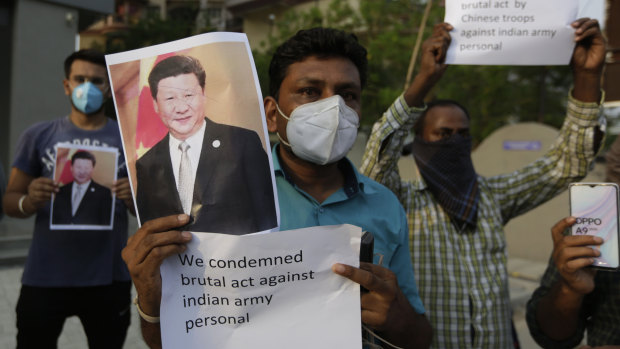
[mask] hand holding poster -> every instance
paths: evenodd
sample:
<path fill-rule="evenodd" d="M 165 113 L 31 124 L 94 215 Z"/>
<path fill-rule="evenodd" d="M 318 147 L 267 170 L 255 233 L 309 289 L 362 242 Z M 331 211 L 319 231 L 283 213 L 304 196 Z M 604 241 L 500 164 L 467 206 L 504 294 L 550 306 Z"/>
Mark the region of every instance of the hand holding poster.
<path fill-rule="evenodd" d="M 446 64 L 507 65 L 565 65 L 569 63 L 574 46 L 574 29 L 569 25 L 577 18 L 578 0 L 447 0 L 445 20 L 456 28 L 451 33 L 452 40 L 447 53 Z"/>
<path fill-rule="evenodd" d="M 259 348 L 352 348 L 359 349 L 361 344 L 360 290 L 357 284 L 332 272 L 331 267 L 336 262 L 358 266 L 361 229 L 350 225 L 316 227 L 258 235 L 235 236 L 219 234 L 195 234 L 184 253 L 167 258 L 161 266 L 162 286 L 161 321 L 163 348 L 216 348 L 220 349 Z"/>

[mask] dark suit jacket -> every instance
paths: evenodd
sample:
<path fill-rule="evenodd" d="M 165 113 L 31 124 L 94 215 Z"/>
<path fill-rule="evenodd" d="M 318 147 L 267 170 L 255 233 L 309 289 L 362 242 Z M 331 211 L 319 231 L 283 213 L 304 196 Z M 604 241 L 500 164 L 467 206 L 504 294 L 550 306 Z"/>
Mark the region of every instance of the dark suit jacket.
<path fill-rule="evenodd" d="M 110 225 L 112 213 L 113 215 L 112 197 L 110 189 L 95 182 L 96 181 L 92 181 L 86 191 L 74 216 L 72 216 L 72 210 L 71 203 L 73 182 L 68 183 L 60 188 L 54 199 L 53 207 L 52 224 L 68 224 L 91 225 Z"/>
<path fill-rule="evenodd" d="M 216 123 L 205 117 L 206 128 L 196 176 L 191 214 L 194 222 L 183 229 L 191 231 L 223 233 L 238 235 L 270 229 L 277 225 L 275 206 L 268 158 L 256 132 L 242 128 Z M 136 162 L 137 182 L 137 201 L 139 217 L 142 224 L 152 219 L 164 216 L 183 213 L 181 202 L 176 187 L 169 150 L 169 135 L 167 135 Z"/>

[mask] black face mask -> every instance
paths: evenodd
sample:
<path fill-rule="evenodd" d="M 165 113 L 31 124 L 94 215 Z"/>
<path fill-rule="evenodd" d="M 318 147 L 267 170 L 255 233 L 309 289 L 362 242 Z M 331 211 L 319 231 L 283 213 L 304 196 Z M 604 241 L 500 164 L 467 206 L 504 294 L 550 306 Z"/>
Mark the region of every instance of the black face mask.
<path fill-rule="evenodd" d="M 471 158 L 471 150 L 472 144 L 471 137 L 456 134 L 446 139 L 434 142 L 426 142 L 420 137 L 415 138 L 413 144 L 413 155 L 422 176 L 431 192 L 447 214 L 459 225 L 466 224 L 475 228 L 479 198 L 477 178 Z"/>

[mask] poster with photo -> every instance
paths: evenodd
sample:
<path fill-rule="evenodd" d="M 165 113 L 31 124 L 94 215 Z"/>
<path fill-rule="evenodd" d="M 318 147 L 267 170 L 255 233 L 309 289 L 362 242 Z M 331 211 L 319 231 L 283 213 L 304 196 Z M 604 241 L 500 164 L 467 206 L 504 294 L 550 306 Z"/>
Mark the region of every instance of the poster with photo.
<path fill-rule="evenodd" d="M 230 33 L 208 33 L 168 43 L 106 56 L 106 61 L 133 191 L 140 224 L 159 217 L 184 213 L 191 215 L 191 222 L 184 229 L 196 232 L 211 232 L 237 235 L 278 230 L 279 212 L 261 92 L 246 34 Z"/>
<path fill-rule="evenodd" d="M 50 219 L 50 230 L 111 230 L 114 222 L 114 204 L 115 196 L 110 189 L 117 178 L 117 171 L 118 149 L 110 147 L 89 146 L 66 143 L 60 143 L 55 146 L 56 156 L 54 171 L 54 181 L 60 184 L 59 191 L 52 196 Z"/>

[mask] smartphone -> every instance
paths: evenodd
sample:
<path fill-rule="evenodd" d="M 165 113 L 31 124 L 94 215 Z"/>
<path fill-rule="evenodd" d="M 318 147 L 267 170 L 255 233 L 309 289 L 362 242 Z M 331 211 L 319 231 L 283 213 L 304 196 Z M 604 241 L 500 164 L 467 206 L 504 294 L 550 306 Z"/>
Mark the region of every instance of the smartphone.
<path fill-rule="evenodd" d="M 360 262 L 364 262 L 373 263 L 374 249 L 374 237 L 372 233 L 368 232 L 364 232 L 361 238 L 359 258 Z M 369 291 L 362 286 L 360 286 L 360 292 L 365 293 Z"/>
<path fill-rule="evenodd" d="M 620 241 L 619 237 L 618 210 L 618 199 L 619 187 L 614 183 L 571 183 L 569 186 L 569 196 L 571 216 L 576 217 L 576 222 L 571 228 L 571 235 L 594 235 L 600 237 L 604 240 L 604 244 L 594 247 L 600 250 L 601 256 L 596 258 L 592 266 L 597 268 L 610 269 L 617 269 L 620 263 L 619 247 Z"/>
<path fill-rule="evenodd" d="M 361 238 L 360 250 L 359 259 L 360 257 L 360 262 L 364 262 L 373 263 L 374 247 L 374 236 L 369 232 L 364 232 Z"/>

